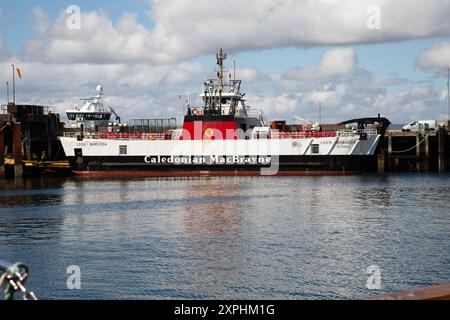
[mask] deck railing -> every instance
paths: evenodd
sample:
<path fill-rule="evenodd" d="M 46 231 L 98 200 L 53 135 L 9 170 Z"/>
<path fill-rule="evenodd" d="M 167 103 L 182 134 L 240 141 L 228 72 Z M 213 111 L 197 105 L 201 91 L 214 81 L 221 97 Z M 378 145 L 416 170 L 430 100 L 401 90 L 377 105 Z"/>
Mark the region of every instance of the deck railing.
<path fill-rule="evenodd" d="M 70 138 L 77 138 L 82 135 L 84 139 L 93 139 L 116 140 L 172 140 L 172 133 L 91 133 L 87 132 L 82 134 L 79 132 L 65 132 L 63 137 Z"/>
<path fill-rule="evenodd" d="M 333 131 L 334 132 L 272 132 L 271 137 L 273 139 L 304 139 L 319 138 L 323 138 L 336 137 L 337 133 Z"/>
<path fill-rule="evenodd" d="M 337 131 L 337 135 L 342 136 L 350 136 L 366 134 L 368 136 L 374 136 L 378 135 L 378 134 L 377 130 L 373 129 L 356 130 L 348 129 L 342 129 L 344 130 L 339 130 Z"/>
<path fill-rule="evenodd" d="M 282 132 L 272 131 L 269 135 L 262 133 L 255 138 L 258 139 L 308 139 L 327 138 L 342 137 L 360 135 L 372 136 L 378 134 L 376 130 L 360 130 L 356 131 L 346 130 L 341 130 L 337 131 L 317 132 Z M 178 139 L 175 137 L 181 137 L 181 135 L 174 134 L 173 131 L 168 131 L 164 133 L 95 133 L 87 132 L 83 134 L 83 138 L 90 139 L 122 140 L 167 140 Z M 77 132 L 65 132 L 63 137 L 74 138 L 80 137 L 81 133 Z"/>

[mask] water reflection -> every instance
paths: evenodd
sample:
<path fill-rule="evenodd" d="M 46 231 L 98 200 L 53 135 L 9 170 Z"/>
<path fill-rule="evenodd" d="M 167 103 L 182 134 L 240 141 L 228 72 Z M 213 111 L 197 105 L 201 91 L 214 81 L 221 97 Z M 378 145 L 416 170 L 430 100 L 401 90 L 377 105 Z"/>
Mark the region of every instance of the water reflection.
<path fill-rule="evenodd" d="M 241 190 L 240 184 L 237 180 L 222 178 L 224 179 L 211 179 L 202 181 L 200 184 L 192 183 L 184 190 L 184 199 L 199 199 L 195 202 L 186 204 L 184 207 L 185 214 L 183 219 L 185 228 L 187 234 L 198 236 L 219 236 L 235 234 L 239 229 L 240 224 L 239 205 L 239 198 Z"/>
<path fill-rule="evenodd" d="M 122 299 L 125 287 L 128 298 L 215 298 L 219 299 L 324 298 L 346 298 L 370 295 L 365 286 L 367 267 L 377 263 L 383 270 L 383 291 L 396 291 L 416 286 L 448 282 L 450 278 L 450 226 L 450 176 L 422 175 L 393 175 L 389 176 L 323 177 L 262 177 L 105 180 L 45 179 L 18 181 L 0 181 L 0 243 L 2 259 L 26 261 L 40 277 L 32 278 L 31 286 L 45 298 L 101 298 Z M 65 268 L 72 264 L 80 265 L 85 273 L 85 288 L 78 292 L 69 292 L 65 286 Z M 125 276 L 117 278 L 118 269 Z"/>
<path fill-rule="evenodd" d="M 63 202 L 62 189 L 66 179 L 30 179 L 18 180 L 0 180 L 0 242 L 25 243 L 36 243 L 41 241 L 58 240 L 61 227 L 63 223 L 64 218 L 52 210 Z M 46 207 L 46 210 L 41 210 Z"/>

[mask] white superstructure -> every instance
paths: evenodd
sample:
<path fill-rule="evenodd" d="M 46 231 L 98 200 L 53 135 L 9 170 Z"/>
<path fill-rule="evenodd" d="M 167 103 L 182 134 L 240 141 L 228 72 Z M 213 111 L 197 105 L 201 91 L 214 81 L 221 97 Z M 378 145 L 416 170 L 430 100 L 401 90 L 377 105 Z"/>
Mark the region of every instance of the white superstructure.
<path fill-rule="evenodd" d="M 106 108 L 102 102 L 103 92 L 103 87 L 99 84 L 96 89 L 96 96 L 84 99 L 80 99 L 84 102 L 81 108 L 77 108 L 66 110 L 66 113 L 69 121 L 66 126 L 67 128 L 78 129 L 82 129 L 90 131 L 94 131 L 100 125 L 108 125 L 110 119 L 113 112 L 110 108 Z"/>

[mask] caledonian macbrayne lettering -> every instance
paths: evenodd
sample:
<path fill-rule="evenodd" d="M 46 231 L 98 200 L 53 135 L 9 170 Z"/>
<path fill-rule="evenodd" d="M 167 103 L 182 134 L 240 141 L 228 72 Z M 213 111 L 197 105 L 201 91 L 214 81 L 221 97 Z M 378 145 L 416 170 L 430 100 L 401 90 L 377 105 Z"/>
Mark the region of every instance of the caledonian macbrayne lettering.
<path fill-rule="evenodd" d="M 150 164 L 183 164 L 214 165 L 218 164 L 223 165 L 270 165 L 272 160 L 271 156 L 146 156 L 144 159 L 145 163 Z"/>

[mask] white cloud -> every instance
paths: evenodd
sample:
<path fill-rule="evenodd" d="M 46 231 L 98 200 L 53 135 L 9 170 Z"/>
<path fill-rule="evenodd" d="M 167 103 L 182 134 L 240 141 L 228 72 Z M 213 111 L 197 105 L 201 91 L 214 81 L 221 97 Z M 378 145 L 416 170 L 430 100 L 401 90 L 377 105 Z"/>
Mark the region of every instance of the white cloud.
<path fill-rule="evenodd" d="M 410 96 L 416 98 L 425 98 L 429 96 L 431 96 L 432 92 L 433 91 L 431 87 L 422 87 L 414 85 L 410 90 L 409 93 Z"/>
<path fill-rule="evenodd" d="M 254 68 L 237 68 L 236 71 L 236 77 L 241 80 L 245 83 L 247 84 L 260 81 L 266 81 L 270 80 L 270 77 L 259 70 L 258 70 Z M 233 76 L 233 72 L 230 68 L 229 70 L 229 74 Z"/>
<path fill-rule="evenodd" d="M 275 117 L 282 115 L 293 115 L 297 109 L 299 101 L 297 97 L 292 95 L 284 94 L 274 96 L 264 95 L 256 95 L 249 97 L 249 104 L 253 107 L 259 108 L 264 111 L 267 116 Z"/>
<path fill-rule="evenodd" d="M 271 87 L 279 88 L 276 92 L 257 94 L 252 93 L 248 95 L 249 102 L 254 106 L 262 107 L 270 119 L 277 118 L 286 119 L 291 122 L 292 115 L 296 114 L 312 121 L 319 121 L 319 104 L 322 104 L 322 117 L 326 123 L 336 123 L 347 119 L 360 117 L 375 116 L 380 113 L 395 123 L 404 123 L 411 120 L 423 118 L 429 118 L 443 120 L 446 116 L 446 105 L 442 91 L 436 89 L 431 85 L 397 77 L 393 75 L 383 77 L 377 76 L 366 70 L 356 68 L 351 74 L 341 77 L 334 77 L 320 81 L 311 81 L 297 82 L 295 90 L 292 82 L 287 82 L 278 77 L 272 77 Z"/>
<path fill-rule="evenodd" d="M 356 65 L 356 56 L 354 50 L 350 48 L 334 48 L 326 51 L 322 56 L 318 65 L 301 68 L 290 69 L 282 78 L 286 80 L 306 81 L 311 80 L 322 79 L 337 76 L 342 76 L 351 73 L 354 69 Z"/>
<path fill-rule="evenodd" d="M 226 1 L 216 0 L 151 0 L 149 16 L 155 26 L 150 30 L 137 22 L 137 16 L 127 12 L 114 24 L 104 12 L 83 12 L 81 30 L 67 30 L 66 25 L 67 14 L 63 12 L 57 21 L 47 27 L 45 15 L 38 11 L 34 13 L 37 19 L 37 29 L 41 31 L 41 36 L 29 42 L 25 47 L 26 56 L 30 59 L 52 62 L 115 63 L 125 62 L 132 63 L 146 62 L 156 64 L 172 63 L 200 55 L 213 53 L 220 47 L 224 47 L 233 52 L 279 47 L 295 46 L 299 47 L 388 42 L 443 35 L 448 35 L 450 31 L 450 21 L 446 15 L 450 10 L 450 2 L 443 0 L 428 0 L 425 10 L 421 0 L 345 0 L 340 1 L 286 0 L 251 0 L 247 1 L 233 0 Z M 381 10 L 382 25 L 381 30 L 370 30 L 367 26 L 368 15 L 367 8 L 372 5 L 378 5 Z"/>
<path fill-rule="evenodd" d="M 324 104 L 332 104 L 337 101 L 341 100 L 343 96 L 345 96 L 348 90 L 348 85 L 344 84 L 340 84 L 335 87 L 326 86 L 322 88 L 315 89 L 310 95 L 309 98 L 312 103 L 319 104 L 319 103 Z"/>
<path fill-rule="evenodd" d="M 419 67 L 425 70 L 437 69 L 448 68 L 450 67 L 450 42 L 445 41 L 437 44 L 432 47 L 422 51 L 418 54 L 416 62 Z"/>
<path fill-rule="evenodd" d="M 70 107 L 81 103 L 79 99 L 94 95 L 96 84 L 103 84 L 105 91 L 105 101 L 111 106 L 125 119 L 140 117 L 166 117 L 181 116 L 181 103 L 176 95 L 189 89 L 195 93 L 200 92 L 203 79 L 202 66 L 197 63 L 182 63 L 178 65 L 152 66 L 145 64 L 135 64 L 131 65 L 121 64 L 98 65 L 88 64 L 53 64 L 38 62 L 26 62 L 15 59 L 7 62 L 7 66 L 13 62 L 22 70 L 23 79 L 16 79 L 16 93 L 18 103 L 26 103 L 50 105 L 56 106 L 61 114 Z M 10 68 L 0 68 L 0 79 L 10 79 Z M 180 71 L 190 73 L 185 77 L 177 78 L 176 74 Z M 4 99 L 1 94 L 2 104 Z"/>
<path fill-rule="evenodd" d="M 82 20 L 81 30 L 69 30 L 66 25 L 67 14 L 63 13 L 56 22 L 48 26 L 43 13 L 41 9 L 35 9 L 36 27 L 41 33 L 40 37 L 29 41 L 25 45 L 24 56 L 27 60 L 57 63 L 86 63 L 101 64 L 124 63 L 137 63 L 148 61 L 158 60 L 158 50 L 150 45 L 151 32 L 138 23 L 136 14 L 126 13 L 113 25 L 105 12 L 90 12 L 82 14 Z"/>
<path fill-rule="evenodd" d="M 161 84 L 168 87 L 175 87 L 179 86 L 186 85 L 192 82 L 193 78 L 198 80 L 204 73 L 203 66 L 198 63 L 183 63 L 170 69 L 167 73 L 161 80 Z"/>

